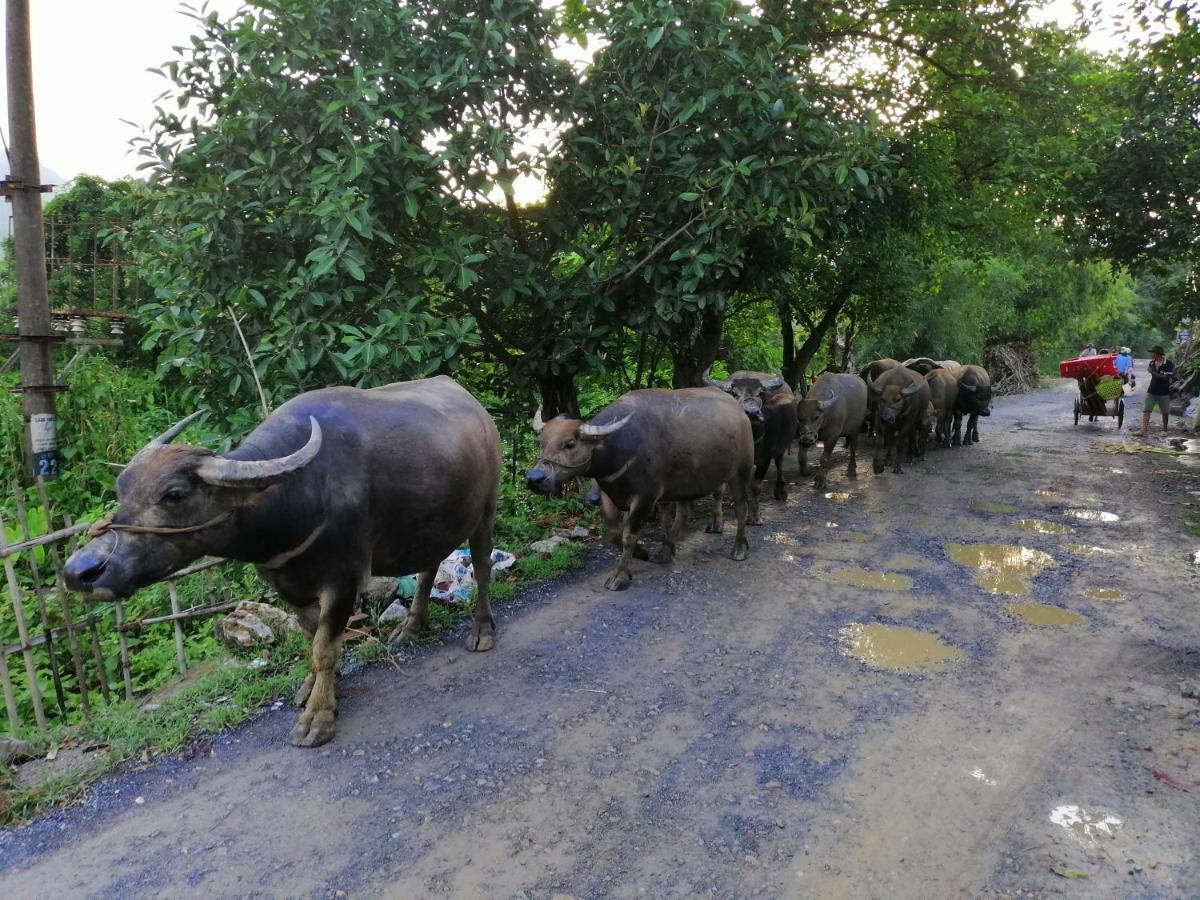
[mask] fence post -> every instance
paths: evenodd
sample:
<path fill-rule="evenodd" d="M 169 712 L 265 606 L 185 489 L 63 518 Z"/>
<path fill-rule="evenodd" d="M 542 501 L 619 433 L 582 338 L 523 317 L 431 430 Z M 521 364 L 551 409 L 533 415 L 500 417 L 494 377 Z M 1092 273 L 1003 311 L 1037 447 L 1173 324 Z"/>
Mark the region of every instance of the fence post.
<path fill-rule="evenodd" d="M 120 667 L 124 685 L 124 693 L 127 700 L 133 700 L 133 694 L 128 649 L 128 644 L 125 632 L 122 627 L 125 623 L 124 614 L 124 602 L 118 598 L 114 602 L 115 623 L 118 633 Z"/>
<path fill-rule="evenodd" d="M 0 688 L 2 688 L 5 706 L 11 735 L 15 738 L 19 733 L 20 722 L 17 714 L 17 704 L 14 690 L 8 666 L 8 656 L 4 653 L 0 658 Z"/>
<path fill-rule="evenodd" d="M 176 619 L 172 622 L 174 634 L 178 668 L 181 676 L 186 675 L 187 671 L 187 664 L 182 624 L 180 619 Z M 177 616 L 180 612 L 179 595 L 174 581 L 167 581 L 167 587 L 172 614 Z"/>
<path fill-rule="evenodd" d="M 111 704 L 112 700 L 109 689 L 107 667 L 101 646 L 92 603 L 85 597 L 84 602 L 85 620 L 90 634 L 93 656 L 98 672 L 98 681 L 105 704 Z M 64 513 L 63 517 L 65 525 L 69 528 L 74 524 L 70 515 Z M 44 496 L 43 503 L 49 503 L 48 498 Z M 61 575 L 61 565 L 59 570 Z M 77 536 L 76 541 L 80 540 Z"/>
<path fill-rule="evenodd" d="M 21 598 L 21 592 L 14 565 L 11 556 L 4 555 L 3 562 L 4 567 L 21 645 L 21 650 L 28 679 L 30 695 L 39 732 L 44 734 L 47 730 L 47 722 L 37 677 L 36 666 L 33 656 Z M 0 553 L 7 548 L 7 538 L 3 516 L 0 514 Z"/>

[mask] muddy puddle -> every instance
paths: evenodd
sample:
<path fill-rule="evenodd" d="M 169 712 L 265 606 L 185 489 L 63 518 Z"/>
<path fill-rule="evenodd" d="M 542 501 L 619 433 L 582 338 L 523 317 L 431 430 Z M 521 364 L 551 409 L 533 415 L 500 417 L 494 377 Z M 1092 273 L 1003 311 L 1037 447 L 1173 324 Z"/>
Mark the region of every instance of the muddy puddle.
<path fill-rule="evenodd" d="M 1006 609 L 1013 615 L 1027 624 L 1044 627 L 1070 627 L 1086 625 L 1088 620 L 1083 616 L 1075 612 L 1044 604 L 1028 602 L 1006 604 Z"/>
<path fill-rule="evenodd" d="M 1078 543 L 1068 543 L 1065 546 L 1068 551 L 1075 555 L 1091 558 L 1114 555 L 1118 552 L 1115 549 Z"/>
<path fill-rule="evenodd" d="M 1050 819 L 1052 823 L 1065 829 L 1075 838 L 1086 845 L 1092 846 L 1098 843 L 1101 838 L 1114 838 L 1123 826 L 1123 819 L 1102 809 L 1089 809 L 1074 805 L 1060 805 L 1051 812 Z"/>
<path fill-rule="evenodd" d="M 1200 439 L 1169 438 L 1168 442 L 1173 449 L 1182 453 L 1192 455 L 1200 455 Z"/>
<path fill-rule="evenodd" d="M 828 492 L 823 495 L 825 499 L 840 502 L 844 502 L 850 500 L 854 495 L 850 492 L 841 491 L 839 492 Z"/>
<path fill-rule="evenodd" d="M 1001 514 L 1012 514 L 1018 512 L 1018 508 L 1010 504 L 988 501 L 978 501 L 968 504 L 968 508 L 973 511 L 978 512 Z"/>
<path fill-rule="evenodd" d="M 952 561 L 975 570 L 975 584 L 989 593 L 1013 596 L 1021 596 L 1030 594 L 1032 578 L 1056 565 L 1054 558 L 1045 552 L 1015 545 L 986 544 L 949 544 L 948 548 Z"/>
<path fill-rule="evenodd" d="M 1078 519 L 1082 521 L 1104 523 L 1114 523 L 1120 521 L 1120 517 L 1116 514 L 1100 510 L 1086 509 L 1070 509 L 1064 510 L 1063 515 L 1069 516 Z"/>
<path fill-rule="evenodd" d="M 1038 496 L 1048 498 L 1060 498 L 1063 496 L 1061 492 L 1049 489 L 1040 489 L 1033 492 Z"/>
<path fill-rule="evenodd" d="M 913 586 L 913 580 L 908 576 L 896 573 L 870 571 L 865 569 L 847 566 L 834 569 L 821 575 L 827 580 L 853 586 L 885 590 L 910 590 Z"/>
<path fill-rule="evenodd" d="M 879 624 L 854 623 L 841 629 L 839 635 L 844 643 L 843 653 L 875 668 L 903 672 L 941 672 L 965 660 L 966 656 L 962 651 L 944 643 L 932 634 L 904 627 Z"/>
<path fill-rule="evenodd" d="M 1091 598 L 1097 600 L 1109 602 L 1119 602 L 1128 599 L 1122 590 L 1115 588 L 1090 588 L 1084 593 Z"/>
<path fill-rule="evenodd" d="M 1026 531 L 1041 534 L 1066 534 L 1073 533 L 1074 529 L 1070 526 L 1064 524 L 1051 522 L 1037 519 L 1020 519 L 1015 522 L 1016 526 Z"/>

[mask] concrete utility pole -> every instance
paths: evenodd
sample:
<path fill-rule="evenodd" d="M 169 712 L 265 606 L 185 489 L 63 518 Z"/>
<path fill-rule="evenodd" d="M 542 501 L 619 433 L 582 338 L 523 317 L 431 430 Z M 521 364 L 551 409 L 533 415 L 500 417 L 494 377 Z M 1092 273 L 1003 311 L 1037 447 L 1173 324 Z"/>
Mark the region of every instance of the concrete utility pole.
<path fill-rule="evenodd" d="M 53 357 L 54 344 L 60 339 L 53 333 L 48 302 L 41 193 L 50 188 L 42 185 L 36 139 L 28 0 L 7 0 L 6 34 L 10 151 L 10 176 L 4 181 L 4 194 L 12 201 L 14 258 L 16 266 L 21 387 L 25 425 L 26 460 L 33 475 L 54 479 L 58 469 L 57 431 Z"/>

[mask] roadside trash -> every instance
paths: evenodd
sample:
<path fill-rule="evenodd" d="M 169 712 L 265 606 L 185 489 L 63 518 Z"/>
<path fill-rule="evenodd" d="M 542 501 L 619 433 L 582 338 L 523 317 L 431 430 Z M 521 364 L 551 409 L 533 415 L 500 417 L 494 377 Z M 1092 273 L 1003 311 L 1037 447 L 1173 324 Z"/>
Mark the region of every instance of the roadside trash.
<path fill-rule="evenodd" d="M 469 599 L 471 590 L 475 585 L 475 581 L 470 550 L 464 547 L 456 550 L 440 564 L 430 595 L 431 599 L 452 604 L 465 603 Z M 491 557 L 493 574 L 511 567 L 516 561 L 516 557 L 512 554 L 499 550 L 493 550 Z M 415 595 L 415 575 L 412 575 L 413 591 Z"/>
<path fill-rule="evenodd" d="M 214 630 L 217 640 L 229 649 L 238 650 L 246 649 L 259 644 L 273 644 L 278 634 L 288 630 L 300 632 L 299 623 L 295 616 L 268 604 L 241 600 L 229 614 L 214 621 Z"/>
<path fill-rule="evenodd" d="M 407 607 L 398 599 L 392 602 L 379 617 L 379 623 L 401 623 L 406 620 L 408 613 Z"/>

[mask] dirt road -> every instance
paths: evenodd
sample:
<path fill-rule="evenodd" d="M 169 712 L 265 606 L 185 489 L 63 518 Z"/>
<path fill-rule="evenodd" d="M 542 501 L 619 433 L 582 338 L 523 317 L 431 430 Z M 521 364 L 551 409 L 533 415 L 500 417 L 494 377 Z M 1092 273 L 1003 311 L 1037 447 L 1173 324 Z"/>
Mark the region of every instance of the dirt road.
<path fill-rule="evenodd" d="M 1114 420 L 1071 427 L 1072 384 L 1000 401 L 977 447 L 932 452 L 903 475 L 832 477 L 828 497 L 798 484 L 786 505 L 767 500 L 748 562 L 727 559 L 732 535 L 706 536 L 697 524 L 673 567 L 636 564 L 634 586 L 622 595 L 602 590 L 612 557 L 600 550 L 585 571 L 501 608 L 502 642 L 494 653 L 473 656 L 450 644 L 413 653 L 398 672 L 382 665 L 344 679 L 337 739 L 318 751 L 300 751 L 285 743 L 295 713 L 283 708 L 216 740 L 212 756 L 167 762 L 100 782 L 86 804 L 0 837 L 0 896 L 92 896 L 623 897 L 927 898 L 968 896 L 1181 897 L 1200 894 L 1200 704 L 1180 695 L 1179 680 L 1200 677 L 1200 616 L 1193 563 L 1177 540 L 1200 486 L 1200 469 L 1181 457 L 1106 455 L 1091 448 L 1114 440 Z M 1025 600 L 1078 614 L 1057 627 L 1030 624 L 1054 611 L 1008 606 Z M 1014 547 L 980 572 L 968 565 L 982 543 Z M 879 625 L 904 626 L 942 642 L 913 652 L 920 635 L 877 633 Z"/>

